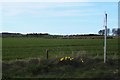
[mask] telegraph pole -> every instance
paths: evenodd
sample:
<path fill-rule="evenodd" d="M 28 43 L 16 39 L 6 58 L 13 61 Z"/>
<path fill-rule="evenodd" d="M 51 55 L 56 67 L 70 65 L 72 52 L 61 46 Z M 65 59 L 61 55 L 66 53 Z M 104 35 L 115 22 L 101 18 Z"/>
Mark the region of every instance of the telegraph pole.
<path fill-rule="evenodd" d="M 104 63 L 106 63 L 106 57 L 107 59 L 106 52 L 106 44 L 107 32 L 107 13 L 105 13 L 105 26 L 104 24 L 105 28 L 104 41 Z"/>

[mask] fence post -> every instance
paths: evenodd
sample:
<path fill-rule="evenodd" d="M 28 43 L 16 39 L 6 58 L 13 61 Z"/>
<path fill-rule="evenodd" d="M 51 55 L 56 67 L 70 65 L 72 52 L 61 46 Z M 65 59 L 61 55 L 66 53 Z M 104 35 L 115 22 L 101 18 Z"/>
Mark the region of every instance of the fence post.
<path fill-rule="evenodd" d="M 46 58 L 48 61 L 48 49 L 46 49 Z"/>

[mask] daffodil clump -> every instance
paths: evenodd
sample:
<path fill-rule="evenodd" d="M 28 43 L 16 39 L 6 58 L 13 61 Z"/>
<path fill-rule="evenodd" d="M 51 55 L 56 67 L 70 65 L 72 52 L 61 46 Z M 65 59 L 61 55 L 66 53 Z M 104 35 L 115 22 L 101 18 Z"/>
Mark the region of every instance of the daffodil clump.
<path fill-rule="evenodd" d="M 82 62 L 83 64 L 84 62 L 82 58 L 77 59 L 79 58 L 73 58 L 69 56 L 65 56 L 67 57 L 63 57 L 59 59 L 59 64 L 64 65 L 69 65 L 76 66 L 80 66 Z"/>
<path fill-rule="evenodd" d="M 75 58 L 69 57 L 71 56 L 68 56 L 60 58 L 60 61 L 71 61 Z"/>
<path fill-rule="evenodd" d="M 73 61 L 74 63 L 74 58 L 73 58 L 69 56 L 65 56 L 67 57 L 63 57 L 59 59 L 59 63 L 65 65 L 72 65 Z"/>

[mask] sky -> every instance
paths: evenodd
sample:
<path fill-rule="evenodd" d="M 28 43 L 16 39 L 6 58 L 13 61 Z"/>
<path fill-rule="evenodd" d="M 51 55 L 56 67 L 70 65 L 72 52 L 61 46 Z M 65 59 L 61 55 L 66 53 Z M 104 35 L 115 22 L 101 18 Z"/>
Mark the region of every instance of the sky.
<path fill-rule="evenodd" d="M 112 29 L 113 28 L 117 28 L 118 26 L 118 2 L 5 2 L 0 5 L 1 6 L 0 11 L 1 16 L 0 17 L 1 18 L 0 22 L 1 32 L 9 32 L 28 33 L 45 33 L 61 35 L 80 34 L 97 34 L 99 30 L 104 29 L 103 25 L 104 25 L 104 17 L 105 10 L 108 15 L 108 28 Z"/>

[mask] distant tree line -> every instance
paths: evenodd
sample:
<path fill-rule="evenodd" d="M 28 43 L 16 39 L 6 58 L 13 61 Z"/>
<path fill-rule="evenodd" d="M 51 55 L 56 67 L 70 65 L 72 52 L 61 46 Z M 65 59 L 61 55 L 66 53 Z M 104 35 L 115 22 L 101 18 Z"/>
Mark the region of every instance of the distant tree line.
<path fill-rule="evenodd" d="M 20 33 L 13 33 L 3 32 L 1 33 L 0 34 L 2 37 L 15 37 L 13 36 L 18 37 L 19 37 L 23 35 Z"/>
<path fill-rule="evenodd" d="M 88 36 L 100 36 L 102 35 L 94 34 L 88 34 L 78 35 L 80 34 L 72 35 L 51 35 L 47 33 L 32 33 L 26 34 L 16 33 L 12 33 L 4 32 L 0 35 L 2 35 L 2 37 L 50 37 L 48 38 L 52 37 L 51 38 L 64 37 L 75 37 Z"/>
<path fill-rule="evenodd" d="M 26 34 L 25 36 L 30 37 L 42 37 L 49 36 L 49 34 L 47 33 L 28 33 L 30 34 Z"/>
<path fill-rule="evenodd" d="M 45 38 L 56 38 L 69 39 L 75 39 L 73 38 L 80 39 L 85 38 L 85 39 L 89 38 L 93 39 L 98 38 L 99 39 L 103 39 L 104 37 L 103 38 L 105 30 L 103 29 L 104 30 L 100 30 L 99 29 L 98 34 L 83 34 L 69 35 L 51 35 L 47 33 L 30 33 L 26 34 L 16 33 L 12 33 L 4 32 L 0 33 L 0 36 L 5 37 L 32 37 Z M 113 38 L 113 36 L 120 36 L 120 28 L 113 28 L 111 31 L 108 27 L 107 32 L 108 38 Z M 110 33 L 112 33 L 111 37 L 110 35 L 109 37 Z"/>
<path fill-rule="evenodd" d="M 62 37 L 62 35 L 51 35 L 47 33 L 32 33 L 24 34 L 18 33 L 14 33 L 2 32 L 1 34 L 0 32 L 0 36 L 5 37 L 35 37 L 48 38 L 53 38 Z"/>
<path fill-rule="evenodd" d="M 42 37 L 49 36 L 49 34 L 47 33 L 33 33 L 25 34 L 17 33 L 13 33 L 3 32 L 2 35 L 2 37 Z"/>
<path fill-rule="evenodd" d="M 108 27 L 107 32 L 108 37 L 110 34 L 111 32 L 112 34 L 112 36 L 120 36 L 120 28 L 113 28 L 111 31 Z M 105 31 L 104 28 L 103 30 L 99 30 L 98 33 L 100 35 L 104 35 Z"/>

